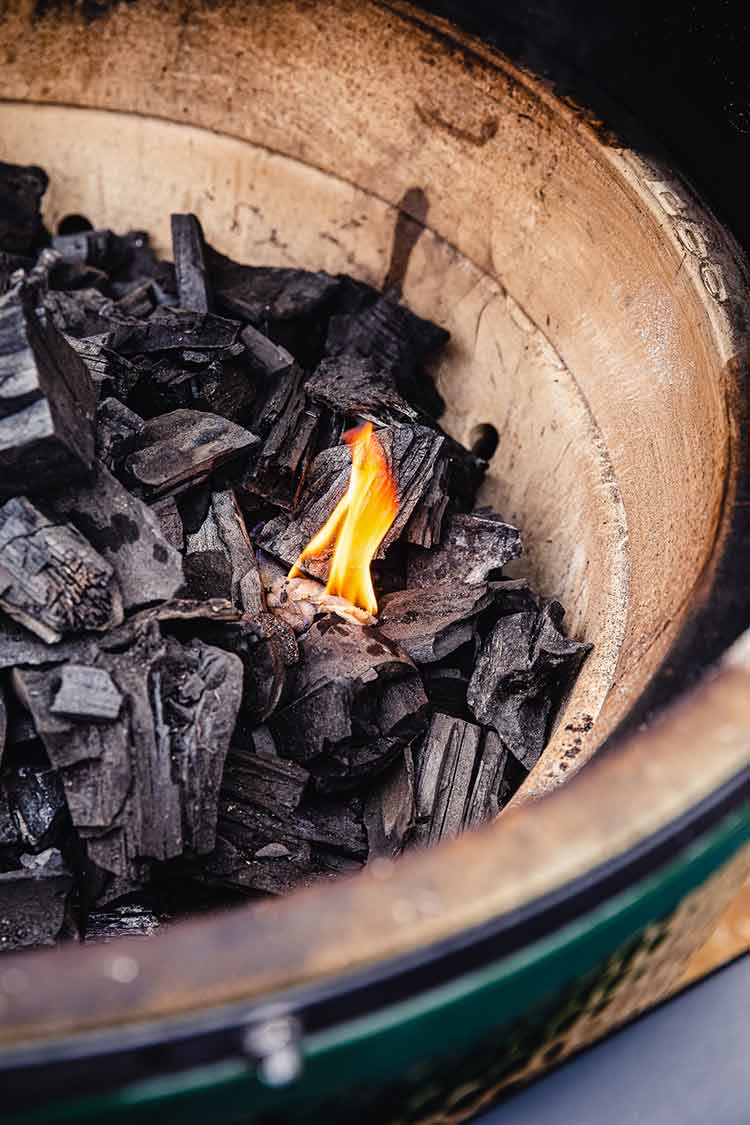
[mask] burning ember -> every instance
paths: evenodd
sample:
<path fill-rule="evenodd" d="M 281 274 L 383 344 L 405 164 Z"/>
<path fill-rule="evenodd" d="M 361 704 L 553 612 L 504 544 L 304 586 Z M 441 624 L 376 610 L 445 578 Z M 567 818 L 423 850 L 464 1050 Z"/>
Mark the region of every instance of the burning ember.
<path fill-rule="evenodd" d="M 352 467 L 348 490 L 322 528 L 304 548 L 289 574 L 290 579 L 302 575 L 300 565 L 305 559 L 321 555 L 333 546 L 333 551 L 326 588 L 328 593 L 342 597 L 373 615 L 377 614 L 377 603 L 370 573 L 371 561 L 399 511 L 397 489 L 381 444 L 369 422 L 343 435 L 351 450 Z"/>

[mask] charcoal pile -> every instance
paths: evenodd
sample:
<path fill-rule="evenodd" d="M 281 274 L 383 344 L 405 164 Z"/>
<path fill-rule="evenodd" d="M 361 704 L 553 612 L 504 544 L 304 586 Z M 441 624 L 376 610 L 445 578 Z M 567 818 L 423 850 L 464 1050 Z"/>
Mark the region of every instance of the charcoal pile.
<path fill-rule="evenodd" d="M 286 892 L 451 837 L 497 815 L 539 759 L 557 713 L 589 649 L 564 635 L 561 607 L 502 571 L 522 550 L 520 533 L 476 500 L 487 464 L 444 432 L 438 421 L 442 404 L 426 366 L 448 335 L 396 299 L 346 275 L 239 264 L 208 245 L 195 215 L 172 215 L 172 262 L 158 258 L 142 230 L 119 234 L 78 221 L 52 235 L 40 214 L 47 178 L 42 169 L 0 166 L 0 949 L 153 933 L 179 916 L 245 898 Z"/>

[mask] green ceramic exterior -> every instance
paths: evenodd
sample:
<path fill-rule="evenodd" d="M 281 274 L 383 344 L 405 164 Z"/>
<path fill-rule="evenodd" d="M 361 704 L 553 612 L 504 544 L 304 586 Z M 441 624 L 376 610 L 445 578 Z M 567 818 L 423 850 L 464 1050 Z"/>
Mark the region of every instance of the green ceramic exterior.
<path fill-rule="evenodd" d="M 576 1026 L 594 1011 L 613 1027 L 629 1014 L 615 1003 L 623 984 L 631 992 L 634 979 L 646 980 L 645 994 L 652 999 L 648 983 L 679 923 L 680 911 L 693 893 L 704 894 L 728 863 L 740 856 L 750 837 L 750 805 L 729 814 L 662 867 L 555 932 L 446 985 L 303 1039 L 304 1068 L 299 1080 L 280 1090 L 264 1086 L 247 1060 L 237 1057 L 214 1065 L 130 1085 L 107 1096 L 67 1102 L 48 1109 L 4 1119 L 8 1125 L 56 1122 L 127 1122 L 131 1125 L 163 1125 L 174 1120 L 186 1125 L 210 1122 L 312 1121 L 455 1122 L 472 1113 L 478 1099 L 516 1082 L 535 1057 L 548 1065 L 576 1049 Z"/>

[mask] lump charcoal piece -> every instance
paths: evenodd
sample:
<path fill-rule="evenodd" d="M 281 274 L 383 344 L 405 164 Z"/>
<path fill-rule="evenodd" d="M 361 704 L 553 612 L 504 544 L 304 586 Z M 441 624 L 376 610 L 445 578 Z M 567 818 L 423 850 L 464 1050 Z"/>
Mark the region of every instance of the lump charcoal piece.
<path fill-rule="evenodd" d="M 156 258 L 147 232 L 135 230 L 119 236 L 118 245 L 122 253 L 118 264 L 110 270 L 110 289 L 117 298 L 121 298 L 147 280 L 152 281 L 157 292 L 161 304 L 175 305 L 177 301 L 177 287 L 173 263 Z"/>
<path fill-rule="evenodd" d="M 179 303 L 180 307 L 200 313 L 207 313 L 210 309 L 210 301 L 204 257 L 204 237 L 200 222 L 194 214 L 171 214 L 172 245 Z"/>
<path fill-rule="evenodd" d="M 128 492 L 103 465 L 97 463 L 87 482 L 66 490 L 51 501 L 52 512 L 74 525 L 112 568 L 120 591 L 124 608 L 128 611 L 150 603 L 169 600 L 179 592 L 183 585 L 183 560 L 179 552 L 166 541 L 156 518 L 146 504 Z"/>
<path fill-rule="evenodd" d="M 312 400 L 334 412 L 351 416 L 367 418 L 381 423 L 416 420 L 417 412 L 397 391 L 392 372 L 379 368 L 371 358 L 342 355 L 322 360 L 305 384 L 305 391 Z"/>
<path fill-rule="evenodd" d="M 210 599 L 206 601 L 196 601 L 192 599 L 180 598 L 138 611 L 129 620 L 130 624 L 138 625 L 148 621 L 175 622 L 196 621 L 201 622 L 236 623 L 240 621 L 242 616 L 228 599 Z"/>
<path fill-rule="evenodd" d="M 90 266 L 59 261 L 50 266 L 48 281 L 50 290 L 63 290 L 96 289 L 101 292 L 105 292 L 108 287 L 108 275 L 102 271 Z"/>
<path fill-rule="evenodd" d="M 110 336 L 106 333 L 93 336 L 80 338 L 66 335 L 65 339 L 83 361 L 93 381 L 98 399 L 100 403 L 109 398 L 119 399 L 122 403 L 126 403 L 139 378 L 139 371 L 135 365 L 106 346 L 106 341 Z"/>
<path fill-rule="evenodd" d="M 112 349 L 123 356 L 142 355 L 176 349 L 224 350 L 230 348 L 236 341 L 240 326 L 236 322 L 208 313 L 191 312 L 187 310 L 162 308 L 153 314 L 148 321 L 123 324 L 116 327 L 111 342 Z"/>
<path fill-rule="evenodd" d="M 461 667 L 444 667 L 434 664 L 427 664 L 421 670 L 423 683 L 431 706 L 436 710 L 461 718 L 470 719 L 466 702 L 466 695 L 469 677 Z"/>
<path fill-rule="evenodd" d="M 372 359 L 381 369 L 392 373 L 399 391 L 407 401 L 436 416 L 442 412 L 442 401 L 429 377 L 417 370 L 425 359 L 447 343 L 449 333 L 386 296 L 357 313 L 332 316 L 329 322 L 325 348 L 325 356 L 351 355 Z"/>
<path fill-rule="evenodd" d="M 210 412 L 235 420 L 245 417 L 256 396 L 255 379 L 248 371 L 242 355 L 236 356 L 231 351 L 197 353 L 187 349 L 181 352 L 170 352 L 159 358 L 150 370 L 145 370 L 131 401 L 145 416 L 150 417 L 175 409 L 188 408 Z M 190 364 L 185 357 L 200 356 L 201 364 Z"/>
<path fill-rule="evenodd" d="M 53 845 L 59 845 L 64 829 L 69 820 L 68 811 L 62 783 L 57 771 L 49 767 L 38 768 L 27 765 L 21 765 L 4 772 L 2 779 L 2 787 L 17 827 L 23 852 L 38 853 Z"/>
<path fill-rule="evenodd" d="M 520 533 L 516 528 L 504 523 L 493 513 L 461 514 L 457 513 L 449 518 L 440 543 L 429 552 L 415 547 L 410 550 L 408 559 L 407 582 L 409 587 L 417 588 L 448 580 L 476 584 L 485 583 L 493 570 L 501 568 L 522 553 Z"/>
<path fill-rule="evenodd" d="M 377 553 L 376 558 L 383 558 L 388 550 L 402 535 L 410 542 L 429 547 L 438 537 L 447 497 L 433 490 L 443 438 L 427 427 L 406 425 L 380 429 L 377 433 L 396 481 L 399 499 L 398 514 Z M 347 490 L 351 471 L 351 457 L 347 446 L 342 445 L 321 451 L 315 458 L 305 480 L 304 489 L 290 521 L 280 517 L 268 523 L 258 538 L 259 546 L 291 566 L 312 537 L 319 531 Z M 301 569 L 324 582 L 327 576 L 329 557 L 305 559 Z"/>
<path fill-rule="evenodd" d="M 156 501 L 150 506 L 152 512 L 157 519 L 164 539 L 173 547 L 182 552 L 185 547 L 185 533 L 179 508 L 173 496 L 168 496 L 163 499 Z"/>
<path fill-rule="evenodd" d="M 462 830 L 466 805 L 469 799 L 476 760 L 480 750 L 482 732 L 480 727 L 438 712 L 433 717 L 425 739 L 415 756 L 416 820 L 414 835 L 415 843 L 431 846 L 440 840 L 457 836 Z"/>
<path fill-rule="evenodd" d="M 296 663 L 299 657 L 296 641 L 282 623 L 276 623 L 272 614 L 264 614 L 255 620 L 246 616 L 235 625 L 213 632 L 207 628 L 202 632 L 205 638 L 239 657 L 244 668 L 242 711 L 254 724 L 263 723 L 279 704 L 285 689 L 287 678 L 287 667 Z"/>
<path fill-rule="evenodd" d="M 82 475 L 91 465 L 94 453 L 94 435 L 93 422 L 96 400 L 94 385 L 84 364 L 46 316 L 26 305 L 24 296 L 18 286 L 0 298 L 0 496 L 41 491 Z"/>
<path fill-rule="evenodd" d="M 53 236 L 51 246 L 59 254 L 64 262 L 77 265 L 89 265 L 108 273 L 122 253 L 118 248 L 118 240 L 110 229 L 92 229 L 68 234 L 60 234 Z"/>
<path fill-rule="evenodd" d="M 28 255 L 43 238 L 45 233 L 40 209 L 41 201 L 49 182 L 47 174 L 39 166 L 21 166 L 0 161 L 0 250 L 16 254 Z"/>
<path fill-rule="evenodd" d="M 160 304 L 157 288 L 151 280 L 147 280 L 138 285 L 133 286 L 127 293 L 115 302 L 117 312 L 124 320 L 128 321 L 133 319 L 142 320 L 148 319 Z"/>
<path fill-rule="evenodd" d="M 325 422 L 322 410 L 309 401 L 304 390 L 304 374 L 296 365 L 274 378 L 272 388 L 261 408 L 250 423 L 262 442 L 243 481 L 244 488 L 261 496 L 267 502 L 288 509 L 294 505 L 303 478 L 315 450 L 321 442 L 319 431 Z"/>
<path fill-rule="evenodd" d="M 500 618 L 484 641 L 467 693 L 468 705 L 478 721 L 495 729 L 510 750 L 526 769 L 531 769 L 537 762 L 547 739 L 553 711 L 559 700 L 570 688 L 591 646 L 565 638 L 560 628 L 564 611 L 558 602 L 544 602 L 538 610 L 515 613 Z"/>
<path fill-rule="evenodd" d="M 0 607 L 9 615 L 50 644 L 60 641 L 66 633 L 89 630 L 104 631 L 120 623 L 123 618 L 122 598 L 111 565 L 99 555 L 73 526 L 64 522 L 55 523 L 43 515 L 24 497 L 15 497 L 0 507 Z"/>
<path fill-rule="evenodd" d="M 279 814 L 285 809 L 292 810 L 299 806 L 309 780 L 309 773 L 303 767 L 274 753 L 260 752 L 251 753 L 234 747 L 230 752 L 226 761 L 222 783 L 222 797 L 231 805 L 233 797 Z"/>
<path fill-rule="evenodd" d="M 10 669 L 18 665 L 25 665 L 31 667 L 61 662 L 78 652 L 79 641 L 73 638 L 53 645 L 47 643 L 8 617 L 0 614 L 0 670 Z"/>
<path fill-rule="evenodd" d="M 506 766 L 508 761 L 508 752 L 495 732 L 491 729 L 485 731 L 481 753 L 471 793 L 467 802 L 464 815 L 463 828 L 467 829 L 493 819 L 497 816 L 504 802 L 501 797 L 501 789 Z"/>
<path fill-rule="evenodd" d="M 99 403 L 96 414 L 96 458 L 111 472 L 118 472 L 125 459 L 139 444 L 144 430 L 145 421 L 116 398 L 110 396 Z"/>
<path fill-rule="evenodd" d="M 271 379 L 289 371 L 295 363 L 294 357 L 283 347 L 275 343 L 251 325 L 246 325 L 240 334 L 240 340 L 244 346 L 248 364 L 253 373 L 267 379 Z"/>
<path fill-rule="evenodd" d="M 210 508 L 206 518 L 198 531 L 188 536 L 187 547 L 189 555 L 197 551 L 217 551 L 224 554 L 228 562 L 231 576 L 230 597 L 239 608 L 256 618 L 266 610 L 265 594 L 262 584 L 256 556 L 248 535 L 243 516 L 232 488 L 212 493 Z"/>
<path fill-rule="evenodd" d="M 300 641 L 300 663 L 294 670 L 289 690 L 290 704 L 272 714 L 267 721 L 280 753 L 302 763 L 310 770 L 321 791 L 333 791 L 356 784 L 385 767 L 420 729 L 428 704 L 416 669 L 403 651 L 371 627 L 349 623 L 331 615 L 318 619 Z"/>
<path fill-rule="evenodd" d="M 145 448 L 129 455 L 125 467 L 138 483 L 153 496 L 161 495 L 209 473 L 233 458 L 245 454 L 258 443 L 258 437 L 232 422 L 213 414 L 189 410 L 178 410 L 146 422 L 144 430 Z"/>
<path fill-rule="evenodd" d="M 51 290 L 44 298 L 44 310 L 46 315 L 59 331 L 67 336 L 82 338 L 104 335 L 109 339 L 110 335 L 128 319 L 117 310 L 113 301 L 95 288 L 84 288 L 71 291 L 63 290 Z"/>
<path fill-rule="evenodd" d="M 441 659 L 457 649 L 476 634 L 476 618 L 494 603 L 494 591 L 485 584 L 472 586 L 447 581 L 426 587 L 399 591 L 382 597 L 380 609 L 380 633 L 399 645 L 418 663 L 431 663 Z"/>
<path fill-rule="evenodd" d="M 364 819 L 368 840 L 368 859 L 383 858 L 391 859 L 401 855 L 415 819 L 414 768 L 411 748 L 407 747 L 403 754 L 377 781 L 365 798 Z"/>
<path fill-rule="evenodd" d="M 43 945 L 54 945 L 65 927 L 68 899 L 73 888 L 73 876 L 66 867 L 59 852 L 50 848 L 44 863 L 0 874 L 0 953 Z"/>
<path fill-rule="evenodd" d="M 18 866 L 18 856 L 21 850 L 21 842 L 19 830 L 11 809 L 4 787 L 0 784 L 0 871 L 14 868 Z"/>
<path fill-rule="evenodd" d="M 5 685 L 3 679 L 0 679 L 0 767 L 2 767 L 4 753 L 8 731 L 8 711 Z"/>
<path fill-rule="evenodd" d="M 240 662 L 232 655 L 196 640 L 184 646 L 172 638 L 162 640 L 156 623 L 115 632 L 100 643 L 87 642 L 79 647 L 87 665 L 105 670 L 125 699 L 117 720 L 105 723 L 68 720 L 51 711 L 58 688 L 59 670 L 15 669 L 14 686 L 30 710 L 53 765 L 61 774 L 72 820 L 85 844 L 90 861 L 114 878 L 117 886 L 144 880 L 150 860 L 168 860 L 191 848 L 196 852 L 211 851 L 215 838 L 216 810 L 221 773 L 240 702 L 242 673 Z"/>
<path fill-rule="evenodd" d="M 90 722 L 104 722 L 116 720 L 120 714 L 123 698 L 107 670 L 80 664 L 68 663 L 61 668 L 59 686 L 50 705 L 50 713 L 72 720 Z"/>
<path fill-rule="evenodd" d="M 217 301 L 224 311 L 264 330 L 275 322 L 300 318 L 308 318 L 315 313 L 336 293 L 340 284 L 338 279 L 320 271 L 316 272 L 282 267 L 250 266 L 240 264 L 207 246 L 206 260 Z"/>

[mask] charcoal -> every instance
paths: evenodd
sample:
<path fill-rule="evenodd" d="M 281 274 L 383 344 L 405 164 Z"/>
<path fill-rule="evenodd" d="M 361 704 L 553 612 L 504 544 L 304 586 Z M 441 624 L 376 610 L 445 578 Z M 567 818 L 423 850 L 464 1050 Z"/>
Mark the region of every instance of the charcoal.
<path fill-rule="evenodd" d="M 0 606 L 9 615 L 50 644 L 57 642 L 67 633 L 85 630 L 106 630 L 122 621 L 123 609 L 121 594 L 111 565 L 95 551 L 77 530 L 68 523 L 50 521 L 24 497 L 15 497 L 0 507 Z"/>
<path fill-rule="evenodd" d="M 60 683 L 49 708 L 51 714 L 72 720 L 88 722 L 111 721 L 118 718 L 121 710 L 123 698 L 108 672 L 104 669 L 69 662 L 63 666 L 60 673 Z"/>
<path fill-rule="evenodd" d="M 119 313 L 113 301 L 95 288 L 84 288 L 71 291 L 63 290 L 51 290 L 44 299 L 44 309 L 48 318 L 62 334 L 80 339 L 103 335 L 109 340 L 111 334 L 128 322 L 123 314 Z"/>
<path fill-rule="evenodd" d="M 144 231 L 133 230 L 118 238 L 118 246 L 121 251 L 118 262 L 110 271 L 110 288 L 114 295 L 120 299 L 134 288 L 138 287 L 148 280 L 152 281 L 159 296 L 160 303 L 173 305 L 177 304 L 177 288 L 174 267 L 172 263 L 157 258 L 151 245 L 148 233 Z"/>
<path fill-rule="evenodd" d="M 408 589 L 387 595 L 380 602 L 380 633 L 400 645 L 417 663 L 431 663 L 441 659 L 457 649 L 475 635 L 477 616 L 492 606 L 495 596 L 493 590 L 485 584 L 471 586 L 446 581 L 426 587 Z"/>
<path fill-rule="evenodd" d="M 278 813 L 286 809 L 293 810 L 299 806 L 309 780 L 309 774 L 303 767 L 274 753 L 260 752 L 251 753 L 234 747 L 227 758 L 222 783 L 222 796 L 230 806 L 235 792 L 239 799 L 264 808 L 273 813 Z"/>
<path fill-rule="evenodd" d="M 368 841 L 368 861 L 378 858 L 392 859 L 401 854 L 415 821 L 414 768 L 411 748 L 407 747 L 403 754 L 396 761 L 377 781 L 365 799 L 364 818 Z"/>
<path fill-rule="evenodd" d="M 156 501 L 150 506 L 152 512 L 157 519 L 163 536 L 167 543 L 178 550 L 183 551 L 185 547 L 185 533 L 179 509 L 174 496 L 168 496 Z"/>
<path fill-rule="evenodd" d="M 500 568 L 521 554 L 521 542 L 518 530 L 502 522 L 498 516 L 490 512 L 470 514 L 454 514 L 447 522 L 441 542 L 431 551 L 415 548 L 409 551 L 407 578 L 408 587 L 418 588 L 446 581 L 480 584 L 488 579 L 492 571 Z"/>
<path fill-rule="evenodd" d="M 157 519 L 143 502 L 129 493 L 103 465 L 97 463 L 88 481 L 54 497 L 50 502 L 51 512 L 74 525 L 114 571 L 124 607 L 128 611 L 153 602 L 166 600 L 176 596 L 183 584 L 182 556 L 164 539 Z"/>
<path fill-rule="evenodd" d="M 91 229 L 72 233 L 55 235 L 52 239 L 52 248 L 60 254 L 64 262 L 71 264 L 92 266 L 108 273 L 123 253 L 113 232 L 107 229 Z"/>
<path fill-rule="evenodd" d="M 59 846 L 65 825 L 69 820 L 64 790 L 59 774 L 48 766 L 39 768 L 23 765 L 5 771 L 2 777 L 2 787 L 10 810 L 18 830 L 19 841 L 24 852 L 38 854 L 53 845 Z"/>
<path fill-rule="evenodd" d="M 294 506 L 307 468 L 321 439 L 320 431 L 327 421 L 320 408 L 308 400 L 304 388 L 304 374 L 296 365 L 273 378 L 271 390 L 250 424 L 262 441 L 243 481 L 243 486 L 272 504 L 288 509 Z"/>
<path fill-rule="evenodd" d="M 116 398 L 110 397 L 100 402 L 97 408 L 96 417 L 97 422 L 95 451 L 97 460 L 103 464 L 108 471 L 115 473 L 120 471 L 127 456 L 138 446 L 144 432 L 144 420 Z"/>
<path fill-rule="evenodd" d="M 50 849 L 39 857 L 39 862 L 0 874 L 0 952 L 44 945 L 54 945 L 65 925 L 68 899 L 73 886 L 73 877 L 56 849 Z"/>
<path fill-rule="evenodd" d="M 465 810 L 470 797 L 475 766 L 481 749 L 482 733 L 481 727 L 438 712 L 433 716 L 427 735 L 415 755 L 416 822 L 414 832 L 415 844 L 432 845 L 440 840 L 457 836 L 463 829 Z"/>
<path fill-rule="evenodd" d="M 129 361 L 105 345 L 110 336 L 106 333 L 78 339 L 73 336 L 65 336 L 66 340 L 83 361 L 88 370 L 95 387 L 97 396 L 100 402 L 111 397 L 126 403 L 139 378 L 138 369 Z"/>
<path fill-rule="evenodd" d="M 44 230 L 40 209 L 41 201 L 49 182 L 46 172 L 36 166 L 19 166 L 0 161 L 0 250 L 15 254 L 28 255 L 43 238 Z"/>
<path fill-rule="evenodd" d="M 0 670 L 9 669 L 18 665 L 41 666 L 65 660 L 76 652 L 79 644 L 77 638 L 54 644 L 49 644 L 11 619 L 0 614 Z"/>
<path fill-rule="evenodd" d="M 172 214 L 171 219 L 172 243 L 179 303 L 182 308 L 201 313 L 209 313 L 211 304 L 207 280 L 204 256 L 204 239 L 201 224 L 194 214 Z"/>
<path fill-rule="evenodd" d="M 293 356 L 284 348 L 276 344 L 266 336 L 251 325 L 246 325 L 240 335 L 240 339 L 245 349 L 245 353 L 248 365 L 253 373 L 267 380 L 271 380 L 289 371 L 296 364 Z"/>
<path fill-rule="evenodd" d="M 335 412 L 353 417 L 365 418 L 381 424 L 417 420 L 417 411 L 407 403 L 398 392 L 392 372 L 378 367 L 372 359 L 345 355 L 341 355 L 323 360 L 305 384 L 305 390 L 311 400 Z"/>
<path fill-rule="evenodd" d="M 206 860 L 202 877 L 239 890 L 279 894 L 317 881 L 332 869 L 358 869 L 368 852 L 361 803 L 356 799 L 311 798 L 293 807 L 270 809 L 258 800 L 258 782 L 252 775 L 243 779 L 236 776 L 223 788 L 220 807 L 217 850 Z"/>
<path fill-rule="evenodd" d="M 49 270 L 49 289 L 66 291 L 86 289 L 95 289 L 103 293 L 108 289 L 108 275 L 95 267 L 64 261 L 57 261 Z"/>
<path fill-rule="evenodd" d="M 137 625 L 148 621 L 173 622 L 189 622 L 238 623 L 243 617 L 229 599 L 212 599 L 201 601 L 184 598 L 179 598 L 141 610 L 130 618 L 130 623 Z"/>
<path fill-rule="evenodd" d="M 240 662 L 234 656 L 196 640 L 184 646 L 173 638 L 161 638 L 157 623 L 146 623 L 136 630 L 125 627 L 99 642 L 80 642 L 77 662 L 108 673 L 124 700 L 117 720 L 89 722 L 64 718 L 52 710 L 59 688 L 59 670 L 15 669 L 14 686 L 30 711 L 53 765 L 61 774 L 72 820 L 85 844 L 91 862 L 123 883 L 138 884 L 148 873 L 149 860 L 167 860 L 189 849 L 206 853 L 214 847 L 218 792 L 223 765 L 240 701 L 242 675 Z"/>
<path fill-rule="evenodd" d="M 450 336 L 445 330 L 415 314 L 389 297 L 385 296 L 357 313 L 332 316 L 329 322 L 325 346 L 325 356 L 357 356 L 373 360 L 379 368 L 392 374 L 398 390 L 407 401 L 438 417 L 442 410 L 442 402 L 431 380 L 421 371 L 420 364 L 446 343 Z"/>
<path fill-rule="evenodd" d="M 256 619 L 245 616 L 238 624 L 228 628 L 223 626 L 218 633 L 207 628 L 202 631 L 205 638 L 239 657 L 244 667 L 244 679 L 242 705 L 243 713 L 255 724 L 263 723 L 277 707 L 285 690 L 287 679 L 287 668 L 296 664 L 299 654 L 294 635 L 271 614 L 265 613 Z"/>
<path fill-rule="evenodd" d="M 465 807 L 463 828 L 468 829 L 495 818 L 505 802 L 501 800 L 501 788 L 509 753 L 493 730 L 487 730 L 485 734 L 480 757 L 472 789 Z"/>
<path fill-rule="evenodd" d="M 191 362 L 199 353 L 188 350 L 169 352 L 158 358 L 151 368 L 143 371 L 143 376 L 130 401 L 148 418 L 172 410 L 186 408 L 211 412 L 233 420 L 243 419 L 256 398 L 256 383 L 248 370 L 241 352 L 236 356 L 231 349 L 226 352 L 200 352 L 202 363 Z"/>
<path fill-rule="evenodd" d="M 265 597 L 256 557 L 247 532 L 243 516 L 232 488 L 212 493 L 211 503 L 206 518 L 198 531 L 187 537 L 188 560 L 194 552 L 217 552 L 225 556 L 229 566 L 230 582 L 229 596 L 240 609 L 256 618 L 266 610 Z"/>
<path fill-rule="evenodd" d="M 232 601 L 233 577 L 231 561 L 222 548 L 190 551 L 184 558 L 183 566 L 185 585 L 185 594 L 188 599 L 201 602 L 213 600 Z"/>
<path fill-rule="evenodd" d="M 8 731 L 8 711 L 4 678 L 0 679 L 0 769 L 2 766 L 4 753 Z"/>
<path fill-rule="evenodd" d="M 147 319 L 160 305 L 160 294 L 158 288 L 152 280 L 148 279 L 132 287 L 115 302 L 116 313 L 125 321 Z"/>
<path fill-rule="evenodd" d="M 126 462 L 127 470 L 147 493 L 154 498 L 204 476 L 233 458 L 246 454 L 259 441 L 255 435 L 232 422 L 216 415 L 189 410 L 178 410 L 146 422 L 143 436 L 144 448 L 130 455 Z"/>
<path fill-rule="evenodd" d="M 467 707 L 466 699 L 469 677 L 462 668 L 431 663 L 423 666 L 421 672 L 424 687 L 431 705 L 435 709 L 460 718 L 471 719 Z M 454 654 L 450 654 L 450 659 L 454 659 Z"/>
<path fill-rule="evenodd" d="M 111 346 L 117 353 L 125 356 L 140 355 L 177 349 L 225 350 L 231 347 L 237 338 L 240 326 L 236 322 L 208 313 L 193 312 L 181 309 L 160 309 L 146 321 L 119 325 L 114 331 Z"/>
<path fill-rule="evenodd" d="M 420 728 L 428 705 L 415 667 L 401 649 L 371 627 L 349 623 L 329 614 L 317 620 L 300 641 L 300 663 L 294 670 L 289 694 L 292 702 L 273 713 L 267 721 L 281 754 L 305 764 L 320 792 L 333 792 L 353 786 L 386 768 Z"/>
<path fill-rule="evenodd" d="M 0 784 L 0 872 L 9 869 L 17 868 L 17 862 L 21 849 L 20 833 L 9 803 L 4 787 Z"/>
<path fill-rule="evenodd" d="M 399 511 L 377 554 L 380 559 L 400 537 L 422 546 L 429 546 L 439 538 L 446 498 L 444 494 L 432 491 L 435 479 L 442 480 L 436 467 L 443 442 L 442 437 L 423 426 L 402 425 L 378 430 L 377 436 L 382 445 L 397 483 L 399 499 Z M 292 566 L 306 545 L 327 520 L 347 490 L 351 471 L 351 458 L 348 448 L 342 445 L 327 449 L 317 455 L 309 471 L 302 494 L 291 520 L 281 516 L 269 522 L 258 537 L 258 544 L 271 554 Z M 305 559 L 302 570 L 323 581 L 327 576 L 329 557 Z"/>
<path fill-rule="evenodd" d="M 82 475 L 91 465 L 94 452 L 93 420 L 96 401 L 95 389 L 85 365 L 44 314 L 31 308 L 19 286 L 0 297 L 0 497 L 42 491 Z"/>
<path fill-rule="evenodd" d="M 217 302 L 228 315 L 237 317 L 262 330 L 273 326 L 276 322 L 297 319 L 307 319 L 318 311 L 339 289 L 339 280 L 325 273 L 278 267 L 263 267 L 240 265 L 208 246 L 206 258 Z"/>
<path fill-rule="evenodd" d="M 526 769 L 531 769 L 539 758 L 547 738 L 554 708 L 570 686 L 591 646 L 567 639 L 560 629 L 564 611 L 558 602 L 547 601 L 537 610 L 509 614 L 498 621 L 484 642 L 467 693 L 468 705 L 478 721 L 494 728 L 508 748 Z"/>
<path fill-rule="evenodd" d="M 10 254 L 0 251 L 0 296 L 7 292 L 16 282 L 21 280 L 23 273 L 32 269 L 34 263 L 33 259 L 14 254 Z M 16 273 L 21 270 L 21 274 Z"/>

